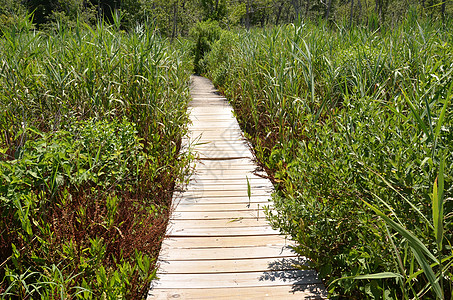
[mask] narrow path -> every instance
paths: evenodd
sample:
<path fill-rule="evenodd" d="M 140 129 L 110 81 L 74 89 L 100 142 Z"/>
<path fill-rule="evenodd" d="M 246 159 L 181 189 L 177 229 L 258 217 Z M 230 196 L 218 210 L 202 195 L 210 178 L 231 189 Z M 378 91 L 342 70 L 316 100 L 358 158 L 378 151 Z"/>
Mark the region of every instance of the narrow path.
<path fill-rule="evenodd" d="M 198 140 L 195 150 L 199 156 L 196 165 L 195 174 L 191 179 L 186 191 L 174 195 L 173 201 L 178 204 L 172 216 L 160 256 L 159 280 L 153 282 L 148 299 L 261 299 L 265 298 L 280 299 L 318 299 L 325 295 L 325 290 L 315 271 L 295 269 L 294 265 L 304 265 L 304 259 L 297 257 L 290 247 L 292 243 L 269 226 L 265 218 L 263 207 L 273 204 L 269 201 L 273 186 L 270 181 L 254 174 L 257 167 L 252 161 L 252 155 L 229 105 L 226 99 L 216 94 L 213 86 L 209 80 L 194 75 L 192 88 L 190 141 Z M 249 200 L 247 178 L 251 188 L 251 196 Z"/>

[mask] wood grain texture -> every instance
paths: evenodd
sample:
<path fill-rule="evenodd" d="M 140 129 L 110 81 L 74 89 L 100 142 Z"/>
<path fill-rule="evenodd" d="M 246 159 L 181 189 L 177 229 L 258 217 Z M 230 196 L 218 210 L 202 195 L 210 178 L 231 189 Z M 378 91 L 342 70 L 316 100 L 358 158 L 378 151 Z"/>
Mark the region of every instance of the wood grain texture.
<path fill-rule="evenodd" d="M 249 236 L 245 239 L 244 236 L 226 236 L 214 237 L 172 237 L 170 236 L 166 238 L 162 245 L 162 249 L 174 249 L 168 251 L 175 251 L 175 249 L 193 249 L 226 248 L 242 247 L 265 246 L 290 246 L 293 242 L 282 236 L 274 235 L 268 235 L 266 236 Z"/>
<path fill-rule="evenodd" d="M 325 299 L 326 297 L 325 290 L 322 284 L 312 284 L 308 285 L 296 285 L 290 289 L 286 286 L 276 286 L 263 288 L 261 287 L 250 287 L 224 288 L 192 289 L 159 289 L 151 290 L 148 296 L 148 300 L 154 299 L 158 300 L 171 299 L 189 299 L 193 300 L 214 299 L 246 299 L 250 300 L 273 299 L 303 299 L 310 300 Z"/>
<path fill-rule="evenodd" d="M 155 287 L 164 289 L 171 288 L 197 289 L 200 288 L 224 288 L 247 287 L 260 287 L 279 286 L 298 285 L 317 284 L 321 283 L 316 276 L 315 271 L 311 270 L 295 270 L 273 271 L 269 270 L 264 272 L 251 272 L 200 274 L 160 274 L 161 280 L 156 283 Z"/>
<path fill-rule="evenodd" d="M 232 109 L 225 98 L 215 94 L 216 90 L 206 78 L 193 76 L 192 99 L 189 105 L 191 124 L 187 135 L 183 140 L 182 150 L 190 149 L 198 158 L 193 164 L 194 172 L 186 186 L 173 193 L 173 210 L 159 257 L 158 280 L 153 281 L 148 299 L 326 299 L 326 291 L 314 270 L 310 270 L 308 260 L 299 256 L 293 251 L 294 242 L 286 238 L 268 224 L 264 212 L 266 206 L 272 214 L 272 194 L 274 189 L 266 174 L 255 164 L 248 142 L 244 138 L 239 126 L 232 113 Z"/>
<path fill-rule="evenodd" d="M 225 260 L 221 259 L 196 261 L 191 260 L 179 261 L 172 261 L 170 262 L 166 261 L 160 262 L 160 273 L 178 274 L 223 273 L 248 272 L 265 272 L 271 270 L 275 271 L 290 270 L 295 270 L 297 266 L 303 265 L 307 265 L 305 260 L 302 259 L 295 256 L 296 257 L 273 258 L 252 258 L 229 260 Z"/>

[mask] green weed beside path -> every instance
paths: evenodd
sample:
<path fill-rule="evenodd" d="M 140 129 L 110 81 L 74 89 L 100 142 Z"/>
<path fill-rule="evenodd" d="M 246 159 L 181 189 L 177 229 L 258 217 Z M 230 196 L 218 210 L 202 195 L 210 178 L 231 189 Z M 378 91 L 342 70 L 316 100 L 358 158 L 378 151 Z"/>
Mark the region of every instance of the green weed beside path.
<path fill-rule="evenodd" d="M 137 26 L 133 32 L 125 33 L 103 24 L 93 29 L 81 23 L 69 31 L 61 23 L 51 35 L 26 29 L 5 31 L 0 42 L 0 237 L 0 294 L 2 299 L 16 298 L 67 299 L 139 299 L 148 291 L 150 282 L 155 276 L 156 259 L 167 223 L 174 180 L 183 179 L 187 169 L 189 156 L 181 151 L 181 138 L 186 132 L 188 119 L 186 110 L 189 97 L 188 85 L 191 65 L 186 55 L 188 47 L 183 42 L 170 44 L 156 34 L 153 27 Z"/>
<path fill-rule="evenodd" d="M 295 250 L 309 258 L 327 284 L 332 297 L 344 297 L 377 299 L 452 298 L 453 264 L 451 242 L 453 238 L 452 164 L 453 142 L 452 132 L 453 118 L 453 36 L 447 25 L 425 21 L 409 20 L 390 30 L 372 31 L 366 28 L 347 30 L 341 28 L 333 29 L 307 24 L 293 25 L 233 33 L 224 32 L 205 57 L 209 75 L 231 101 L 241 125 L 253 144 L 256 157 L 272 177 L 277 189 L 273 197 L 277 214 L 268 215 L 273 226 L 290 235 L 298 244 Z M 442 176 L 442 193 L 439 185 Z"/>

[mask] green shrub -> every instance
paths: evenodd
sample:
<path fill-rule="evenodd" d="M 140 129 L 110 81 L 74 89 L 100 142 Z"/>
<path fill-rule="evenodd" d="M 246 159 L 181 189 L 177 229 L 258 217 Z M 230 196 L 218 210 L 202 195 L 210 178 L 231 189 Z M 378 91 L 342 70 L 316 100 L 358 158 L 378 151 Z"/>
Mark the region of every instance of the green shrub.
<path fill-rule="evenodd" d="M 205 56 L 211 49 L 213 43 L 220 38 L 221 34 L 221 29 L 217 21 L 208 20 L 208 21 L 199 22 L 193 27 L 191 29 L 189 34 L 192 39 L 194 43 L 192 52 L 194 56 L 194 72 L 197 74 L 201 74 L 206 71 L 206 67 Z"/>
<path fill-rule="evenodd" d="M 230 71 L 217 82 L 231 100 L 241 125 L 253 144 L 256 157 L 272 178 L 277 189 L 273 197 L 277 213 L 268 215 L 270 222 L 297 241 L 296 251 L 308 257 L 328 285 L 330 296 L 377 299 L 408 299 L 424 294 L 429 298 L 439 297 L 437 284 L 443 287 L 446 300 L 452 293 L 452 253 L 450 243 L 453 237 L 452 216 L 451 155 L 453 151 L 452 120 L 453 57 L 451 47 L 451 32 L 437 28 L 430 22 L 419 23 L 415 28 L 406 22 L 390 31 L 375 32 L 366 28 L 329 30 L 308 24 L 292 25 L 239 33 L 225 59 L 219 51 L 209 53 L 208 68 L 210 76 L 215 80 L 223 71 L 221 61 L 228 65 Z M 447 155 L 443 176 L 444 180 L 444 230 L 440 237 L 434 238 L 432 203 L 433 187 L 443 155 Z M 436 259 L 414 252 L 413 243 L 401 233 L 401 228 L 415 236 Z M 432 264 L 433 276 L 424 271 Z M 390 217 L 385 220 L 376 210 Z M 358 275 L 378 274 L 374 278 Z M 397 223 L 398 231 L 388 219 Z M 439 249 L 438 239 L 444 242 Z"/>
<path fill-rule="evenodd" d="M 187 43 L 170 43 L 156 34 L 152 27 L 138 26 L 129 33 L 117 31 L 119 26 L 108 26 L 104 23 L 97 24 L 96 29 L 77 21 L 72 29 L 62 23 L 52 35 L 36 32 L 8 30 L 0 41 L 0 55 L 2 59 L 0 81 L 0 212 L 0 299 L 28 298 L 139 299 L 148 291 L 150 282 L 155 275 L 155 263 L 166 226 L 175 180 L 184 180 L 189 164 L 189 156 L 181 150 L 181 139 L 187 128 L 187 104 L 189 97 L 190 62 Z"/>
<path fill-rule="evenodd" d="M 127 241 L 142 238 L 145 230 L 154 231 L 152 220 L 162 218 L 156 213 L 154 203 L 145 203 L 135 208 L 129 199 L 131 193 L 138 197 L 137 189 L 146 164 L 150 163 L 134 125 L 126 121 L 102 122 L 88 121 L 73 123 L 67 130 L 50 133 L 41 133 L 30 129 L 30 134 L 38 137 L 26 141 L 19 157 L 14 160 L 0 162 L 0 193 L 2 217 L 1 228 L 8 228 L 8 232 L 2 232 L 3 239 L 9 242 L 2 245 L 2 253 L 10 253 L 13 265 L 7 264 L 5 276 L 9 284 L 4 295 L 58 295 L 57 290 L 79 292 L 76 282 L 92 295 L 131 295 L 138 292 L 131 289 L 131 282 L 142 276 L 147 284 L 153 277 L 154 258 L 159 245 L 134 250 L 127 246 Z M 35 291 L 25 292 L 24 284 L 33 284 L 37 285 Z M 139 269 L 137 259 L 147 260 L 146 269 Z M 28 277 L 23 283 L 17 279 L 22 277 Z M 55 280 L 62 280 L 57 286 Z"/>

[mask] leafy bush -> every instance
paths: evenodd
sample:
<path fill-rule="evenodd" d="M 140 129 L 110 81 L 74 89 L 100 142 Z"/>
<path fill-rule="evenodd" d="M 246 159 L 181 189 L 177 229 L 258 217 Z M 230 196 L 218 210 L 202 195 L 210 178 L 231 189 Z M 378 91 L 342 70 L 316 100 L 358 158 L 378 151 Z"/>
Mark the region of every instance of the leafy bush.
<path fill-rule="evenodd" d="M 214 42 L 220 38 L 221 33 L 221 29 L 217 21 L 209 21 L 198 22 L 194 27 L 192 27 L 189 34 L 194 42 L 194 44 L 192 52 L 194 56 L 194 72 L 197 74 L 201 74 L 205 72 L 206 68 L 205 55 L 211 51 L 211 46 Z"/>
<path fill-rule="evenodd" d="M 453 273 L 451 241 L 453 237 L 452 216 L 451 155 L 453 151 L 452 122 L 452 75 L 453 57 L 450 43 L 452 35 L 429 22 L 418 22 L 416 28 L 405 22 L 392 31 L 373 32 L 365 28 L 332 30 L 305 24 L 239 33 L 226 57 L 221 59 L 220 51 L 211 51 L 207 58 L 210 77 L 217 79 L 222 60 L 230 67 L 217 82 L 231 100 L 241 125 L 253 143 L 256 157 L 271 176 L 277 188 L 273 197 L 277 214 L 268 214 L 271 223 L 298 242 L 297 251 L 310 259 L 328 285 L 332 297 L 348 296 L 363 299 L 430 297 L 439 297 L 438 285 L 442 287 L 446 299 L 451 298 Z M 444 184 L 442 203 L 444 211 L 439 222 L 435 222 L 433 186 L 441 172 Z M 428 250 L 421 255 L 416 253 L 412 235 Z M 436 238 L 433 224 L 444 224 L 442 234 Z M 445 166 L 440 173 L 440 164 L 446 155 Z M 211 48 L 222 47 L 220 41 Z"/>
<path fill-rule="evenodd" d="M 227 76 L 231 76 L 231 69 L 232 67 L 229 62 L 229 57 L 231 56 L 235 46 L 237 42 L 236 40 L 238 36 L 232 32 L 226 30 L 221 32 L 220 38 L 216 42 L 212 44 L 210 52 L 205 55 L 205 61 L 207 61 L 207 64 L 211 66 L 216 66 L 216 68 L 209 71 L 215 85 L 219 86 L 223 86 L 227 80 Z"/>
<path fill-rule="evenodd" d="M 106 123 L 88 121 L 74 123 L 67 131 L 43 133 L 32 130 L 39 137 L 26 141 L 18 159 L 0 162 L 0 183 L 2 220 L 0 228 L 9 228 L 2 236 L 2 253 L 9 255 L 14 267 L 7 265 L 5 273 L 9 285 L 4 294 L 30 296 L 24 289 L 25 285 L 16 280 L 25 274 L 35 279 L 38 285 L 34 292 L 43 295 L 53 294 L 58 295 L 57 290 L 80 292 L 73 284 L 77 281 L 89 295 L 101 295 L 104 291 L 109 295 L 132 295 L 131 284 L 142 276 L 147 284 L 153 276 L 153 260 L 158 250 L 157 237 L 150 236 L 156 222 L 164 223 L 164 217 L 158 213 L 154 204 L 148 202 L 136 207 L 131 198 L 142 199 L 153 195 L 135 192 L 146 163 L 150 160 L 143 151 L 143 146 L 134 125 L 126 121 Z M 49 275 L 48 266 L 53 266 L 52 272 L 59 272 L 60 286 L 56 285 L 54 275 Z M 130 244 L 138 239 L 147 238 L 139 248 L 131 248 Z M 147 260 L 146 268 L 139 269 L 138 260 Z M 106 286 L 110 286 L 116 290 L 109 291 Z"/>
<path fill-rule="evenodd" d="M 183 180 L 189 165 L 189 156 L 180 150 L 182 137 L 186 131 L 188 119 L 187 111 L 189 74 L 188 43 L 170 44 L 145 25 L 136 27 L 134 31 L 127 34 L 103 23 L 94 28 L 78 22 L 72 30 L 62 25 L 51 36 L 38 32 L 5 30 L 5 38 L 0 39 L 1 72 L 0 79 L 0 129 L 0 266 L 0 294 L 2 299 L 29 298 L 138 299 L 148 291 L 150 282 L 155 276 L 155 263 L 167 223 L 173 188 L 176 180 Z"/>

